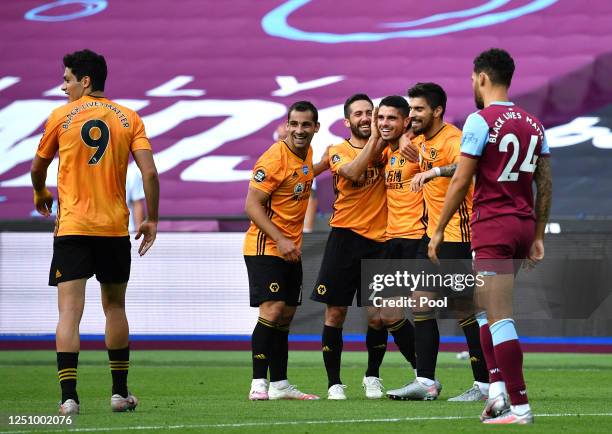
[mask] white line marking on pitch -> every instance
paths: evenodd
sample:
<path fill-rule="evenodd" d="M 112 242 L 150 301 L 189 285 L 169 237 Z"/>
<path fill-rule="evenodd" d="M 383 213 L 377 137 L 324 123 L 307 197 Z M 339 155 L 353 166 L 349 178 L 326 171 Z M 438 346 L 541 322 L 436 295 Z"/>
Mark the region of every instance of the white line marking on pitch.
<path fill-rule="evenodd" d="M 414 417 L 398 418 L 362 419 L 320 420 L 287 421 L 269 422 L 255 422 L 212 424 L 178 425 L 158 426 L 135 426 L 111 427 L 89 428 L 76 428 L 68 429 L 64 426 L 62 432 L 103 432 L 125 430 L 132 430 L 136 431 L 147 430 L 166 430 L 189 429 L 222 428 L 232 428 L 264 426 L 303 425 L 345 424 L 368 423 L 385 423 L 394 422 L 440 420 L 462 420 L 471 419 L 478 420 L 478 416 L 433 416 L 429 417 Z M 534 417 L 611 417 L 612 413 L 589 413 L 585 414 L 571 413 L 560 413 L 556 414 L 535 414 Z M 24 430 L 20 431 L 2 431 L 0 434 L 21 434 L 32 433 L 34 430 Z M 37 430 L 36 433 L 51 433 L 60 431 L 60 429 L 51 429 L 47 430 Z"/>

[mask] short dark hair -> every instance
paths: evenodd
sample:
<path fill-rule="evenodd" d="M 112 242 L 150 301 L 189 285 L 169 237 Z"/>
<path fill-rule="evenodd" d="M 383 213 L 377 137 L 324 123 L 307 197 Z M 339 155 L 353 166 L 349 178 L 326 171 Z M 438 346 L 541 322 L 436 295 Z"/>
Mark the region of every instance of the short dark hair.
<path fill-rule="evenodd" d="M 350 105 L 355 102 L 357 101 L 364 100 L 369 102 L 372 106 L 374 105 L 372 101 L 368 95 L 363 93 L 358 93 L 351 96 L 345 101 L 344 106 L 344 118 L 347 119 L 350 117 Z"/>
<path fill-rule="evenodd" d="M 409 116 L 410 110 L 408 103 L 404 97 L 396 95 L 391 95 L 393 96 L 388 96 L 382 99 L 379 106 L 387 106 L 397 108 L 402 114 L 405 117 Z"/>
<path fill-rule="evenodd" d="M 89 76 L 92 83 L 92 91 L 104 91 L 105 83 L 107 76 L 107 65 L 104 57 L 88 49 L 84 49 L 73 53 L 66 54 L 63 58 L 63 63 L 65 67 L 69 68 L 79 81 L 85 76 Z"/>
<path fill-rule="evenodd" d="M 313 113 L 313 119 L 316 124 L 318 121 L 318 111 L 314 105 L 309 101 L 298 101 L 292 104 L 289 108 L 287 114 L 287 120 L 289 121 L 290 116 L 292 111 L 298 111 L 302 112 L 309 111 Z"/>
<path fill-rule="evenodd" d="M 508 52 L 502 49 L 492 48 L 482 52 L 474 60 L 474 72 L 477 73 L 483 72 L 487 74 L 492 84 L 506 87 L 510 87 L 511 82 L 515 68 L 515 64 L 513 59 Z"/>
<path fill-rule="evenodd" d="M 433 109 L 438 107 L 442 107 L 442 112 L 441 116 L 443 117 L 446 109 L 447 97 L 446 93 L 440 85 L 432 82 L 420 82 L 410 88 L 407 93 L 409 98 L 424 98 L 429 106 Z"/>

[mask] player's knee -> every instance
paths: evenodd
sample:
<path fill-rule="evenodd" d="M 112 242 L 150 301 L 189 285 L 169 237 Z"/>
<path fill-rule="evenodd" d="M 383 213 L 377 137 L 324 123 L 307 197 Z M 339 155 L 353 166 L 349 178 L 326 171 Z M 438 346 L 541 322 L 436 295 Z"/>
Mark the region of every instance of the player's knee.
<path fill-rule="evenodd" d="M 287 325 L 291 324 L 291 323 L 296 311 L 296 307 L 286 306 L 283 310 L 281 316 L 281 317 L 278 322 L 278 324 Z"/>
<path fill-rule="evenodd" d="M 84 308 L 84 304 L 77 301 L 73 302 L 67 303 L 61 303 L 58 310 L 59 312 L 59 316 L 60 320 L 71 321 L 79 321 L 83 313 Z"/>
<path fill-rule="evenodd" d="M 327 306 L 325 313 L 325 324 L 329 326 L 336 327 L 341 327 L 344 323 L 346 317 L 347 311 L 347 307 L 333 306 Z"/>
<path fill-rule="evenodd" d="M 112 311 L 125 311 L 125 301 L 123 298 L 103 297 L 102 302 L 103 310 L 106 314 Z"/>
<path fill-rule="evenodd" d="M 259 307 L 259 316 L 269 321 L 277 324 L 282 322 L 283 319 L 284 303 L 280 302 L 263 302 Z"/>

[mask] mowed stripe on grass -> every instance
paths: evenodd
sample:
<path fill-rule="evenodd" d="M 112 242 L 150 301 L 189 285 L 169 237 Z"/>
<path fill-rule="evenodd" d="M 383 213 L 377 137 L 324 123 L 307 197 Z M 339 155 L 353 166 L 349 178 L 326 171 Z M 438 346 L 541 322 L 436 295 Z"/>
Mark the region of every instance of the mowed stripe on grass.
<path fill-rule="evenodd" d="M 210 429 L 220 432 L 261 432 L 264 426 L 276 426 L 284 432 L 337 432 L 340 424 L 347 432 L 401 432 L 418 427 L 419 433 L 438 432 L 477 432 L 490 429 L 477 422 L 483 403 L 453 403 L 446 400 L 471 386 L 471 372 L 468 361 L 458 360 L 450 353 L 440 353 L 437 376 L 444 386 L 441 399 L 433 402 L 402 402 L 387 400 L 366 400 L 360 387 L 368 355 L 363 352 L 343 353 L 343 377 L 349 399 L 343 402 L 318 401 L 306 402 L 285 401 L 251 402 L 246 399 L 250 382 L 250 352 L 133 351 L 129 386 L 142 402 L 136 412 L 127 414 L 110 414 L 110 377 L 106 353 L 86 351 L 80 355 L 78 388 L 82 407 L 73 427 L 63 426 L 64 431 L 74 429 L 78 432 L 167 431 L 195 432 Z M 612 432 L 612 421 L 609 404 L 612 400 L 612 390 L 604 385 L 612 383 L 612 356 L 581 354 L 525 354 L 528 389 L 535 413 L 539 416 L 531 430 L 538 432 Z M 55 414 L 59 393 L 55 368 L 55 353 L 44 351 L 27 352 L 0 352 L 0 373 L 6 385 L 0 398 L 1 416 L 0 430 L 37 432 L 56 430 L 51 426 L 26 427 L 6 425 L 7 415 Z M 326 380 L 321 354 L 317 352 L 291 352 L 289 364 L 290 381 L 306 392 L 326 395 Z M 397 351 L 386 354 L 381 373 L 388 388 L 397 388 L 414 377 L 412 370 Z"/>

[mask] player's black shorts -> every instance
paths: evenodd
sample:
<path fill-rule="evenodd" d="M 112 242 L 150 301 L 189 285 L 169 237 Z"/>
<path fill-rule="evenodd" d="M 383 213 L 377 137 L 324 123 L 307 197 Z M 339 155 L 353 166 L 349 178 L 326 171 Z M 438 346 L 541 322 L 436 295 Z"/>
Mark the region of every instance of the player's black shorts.
<path fill-rule="evenodd" d="M 348 229 L 342 228 L 332 228 L 327 241 L 321 266 L 316 283 L 310 298 L 315 301 L 334 306 L 351 306 L 354 298 L 357 293 L 357 305 L 361 307 L 361 259 L 382 259 L 384 254 L 384 244 L 366 238 Z"/>
<path fill-rule="evenodd" d="M 439 259 L 466 259 L 472 260 L 471 243 L 467 242 L 443 242 L 440 247 L 438 254 Z M 431 239 L 425 234 L 422 240 L 424 247 L 425 248 L 418 251 L 418 259 L 428 259 L 428 246 Z"/>
<path fill-rule="evenodd" d="M 425 242 L 425 238 L 415 239 L 394 238 L 386 241 L 384 249 L 385 250 L 384 257 L 386 259 L 416 259 L 427 255 L 427 245 Z"/>
<path fill-rule="evenodd" d="M 87 236 L 77 235 L 55 236 L 53 246 L 53 255 L 49 277 L 49 286 L 55 286 L 62 282 L 91 277 L 95 274 L 97 280 L 101 283 L 124 283 L 129 281 L 131 261 L 131 245 L 129 236 L 119 237 Z"/>
<path fill-rule="evenodd" d="M 441 265 L 437 266 L 430 262 L 426 262 L 427 266 L 425 272 L 430 273 L 438 273 L 445 276 L 450 275 L 461 275 L 465 276 L 473 274 L 472 267 L 472 259 L 471 244 L 468 242 L 443 242 L 438 252 L 438 257 L 441 261 Z M 455 297 L 473 297 L 473 285 L 468 285 L 457 283 L 452 288 L 434 286 L 430 288 L 432 291 L 439 292 L 441 295 Z M 420 259 L 428 259 L 427 249 L 430 239 L 426 234 L 423 238 L 424 249 L 419 250 L 417 257 Z"/>
<path fill-rule="evenodd" d="M 250 307 L 257 307 L 264 302 L 269 301 L 284 301 L 287 306 L 297 306 L 301 304 L 302 298 L 302 281 L 303 275 L 301 262 L 288 262 L 280 257 L 268 255 L 252 255 L 244 256 L 248 274 L 250 294 Z"/>

